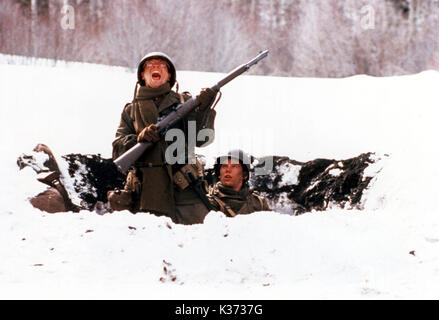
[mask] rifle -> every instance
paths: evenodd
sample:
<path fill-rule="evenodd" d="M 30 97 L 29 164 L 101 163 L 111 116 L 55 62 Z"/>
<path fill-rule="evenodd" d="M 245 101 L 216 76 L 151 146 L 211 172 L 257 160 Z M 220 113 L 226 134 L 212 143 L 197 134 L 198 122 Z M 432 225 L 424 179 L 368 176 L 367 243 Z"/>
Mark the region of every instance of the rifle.
<path fill-rule="evenodd" d="M 158 123 L 157 124 L 159 134 L 162 135 L 193 110 L 200 105 L 200 101 L 196 98 L 191 98 L 180 105 L 172 112 Z M 155 144 L 151 142 L 139 142 L 126 152 L 117 158 L 114 162 L 117 167 L 122 173 L 126 173 L 131 166 L 143 153 L 151 148 Z M 268 55 L 268 50 L 261 52 L 248 62 L 239 66 L 226 75 L 226 76 L 211 88 L 213 90 L 217 92 L 226 84 L 238 76 L 245 72 L 252 66 L 256 64 Z"/>
<path fill-rule="evenodd" d="M 204 188 L 203 183 L 201 179 L 196 179 L 193 174 L 189 169 L 186 173 L 187 176 L 189 181 L 189 185 L 195 192 L 209 211 L 213 210 L 214 209 L 209 200 L 207 197 L 206 192 Z"/>

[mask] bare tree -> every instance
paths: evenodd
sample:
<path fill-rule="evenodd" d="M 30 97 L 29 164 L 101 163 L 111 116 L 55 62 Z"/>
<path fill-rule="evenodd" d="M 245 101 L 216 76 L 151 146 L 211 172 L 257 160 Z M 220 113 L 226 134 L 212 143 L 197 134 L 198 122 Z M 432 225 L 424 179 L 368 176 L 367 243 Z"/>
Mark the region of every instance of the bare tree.
<path fill-rule="evenodd" d="M 250 72 L 285 76 L 342 77 L 355 74 L 390 75 L 413 73 L 430 68 L 439 69 L 439 1 L 433 0 L 241 0 L 202 1 L 190 0 L 134 0 L 128 1 L 110 0 L 4 0 L 0 2 L 0 52 L 68 60 L 83 61 L 124 66 L 134 68 L 142 56 L 149 51 L 164 51 L 174 58 L 179 69 L 224 72 L 263 49 L 270 49 L 270 60 Z M 61 24 L 65 5 L 73 8 L 74 28 L 63 28 Z"/>

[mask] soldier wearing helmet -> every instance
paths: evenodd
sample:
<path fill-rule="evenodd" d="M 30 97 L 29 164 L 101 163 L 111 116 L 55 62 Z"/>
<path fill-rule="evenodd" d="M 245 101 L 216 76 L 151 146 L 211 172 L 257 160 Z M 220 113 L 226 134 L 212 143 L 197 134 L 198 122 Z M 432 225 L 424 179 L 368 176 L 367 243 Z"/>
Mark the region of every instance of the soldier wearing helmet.
<path fill-rule="evenodd" d="M 215 185 L 210 187 L 208 197 L 212 207 L 217 211 L 222 211 L 227 215 L 232 217 L 238 214 L 247 214 L 258 211 L 272 211 L 266 200 L 255 191 L 250 189 L 248 183 L 250 175 L 250 168 L 252 157 L 240 150 L 234 150 L 223 156 L 217 158 L 215 166 L 215 174 L 219 181 Z"/>
<path fill-rule="evenodd" d="M 125 189 L 121 192 L 109 194 L 109 201 L 114 210 L 128 209 L 134 212 L 149 212 L 159 215 L 169 216 L 174 222 L 186 224 L 201 223 L 209 210 L 205 206 L 194 191 L 188 187 L 185 174 L 189 171 L 197 178 L 202 179 L 203 169 L 198 161 L 194 164 L 189 164 L 187 146 L 185 152 L 185 164 L 168 164 L 165 155 L 168 143 L 158 132 L 156 123 L 173 111 L 179 105 L 191 97 L 187 91 L 181 94 L 172 90 L 176 82 L 176 69 L 170 57 L 160 52 L 151 52 L 141 59 L 137 71 L 137 81 L 133 101 L 124 107 L 113 144 L 113 159 L 115 159 L 139 142 L 155 142 L 154 147 L 142 155 L 128 174 Z M 216 92 L 210 89 L 202 89 L 197 97 L 201 105 L 173 127 L 183 131 L 187 142 L 188 132 L 188 121 L 196 121 L 197 134 L 200 129 L 214 128 L 215 111 L 211 108 L 216 97 Z M 196 146 L 200 147 L 213 141 L 196 141 Z"/>

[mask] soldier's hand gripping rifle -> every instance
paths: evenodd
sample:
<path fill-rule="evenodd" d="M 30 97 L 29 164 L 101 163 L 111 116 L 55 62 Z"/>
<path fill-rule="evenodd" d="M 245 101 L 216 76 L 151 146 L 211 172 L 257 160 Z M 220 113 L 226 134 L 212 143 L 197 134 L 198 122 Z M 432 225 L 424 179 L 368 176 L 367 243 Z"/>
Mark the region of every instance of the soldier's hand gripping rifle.
<path fill-rule="evenodd" d="M 159 134 L 163 135 L 168 130 L 198 106 L 200 105 L 200 101 L 196 98 L 191 98 L 180 105 L 172 112 L 157 124 Z M 131 166 L 144 152 L 152 147 L 155 144 L 151 142 L 139 142 L 126 152 L 117 158 L 114 162 L 120 171 L 126 173 Z M 256 64 L 268 55 L 268 50 L 261 52 L 248 62 L 239 66 L 233 70 L 224 78 L 211 88 L 213 90 L 217 92 L 226 84 L 238 76 L 245 72 L 252 66 Z"/>

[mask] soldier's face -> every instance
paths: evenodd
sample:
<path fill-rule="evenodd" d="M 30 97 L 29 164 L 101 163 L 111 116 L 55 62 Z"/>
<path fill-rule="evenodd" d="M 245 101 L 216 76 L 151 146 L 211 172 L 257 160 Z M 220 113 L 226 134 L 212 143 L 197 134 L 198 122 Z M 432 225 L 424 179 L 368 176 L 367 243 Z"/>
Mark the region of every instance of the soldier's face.
<path fill-rule="evenodd" d="M 171 75 L 170 74 L 166 62 L 160 59 L 152 59 L 145 62 L 143 74 L 142 75 L 143 80 L 144 80 L 147 87 L 153 88 L 157 88 L 169 81 Z"/>
<path fill-rule="evenodd" d="M 236 191 L 241 190 L 243 183 L 244 175 L 241 164 L 237 160 L 233 159 L 227 159 L 227 163 L 223 163 L 220 168 L 220 174 L 219 178 L 222 184 L 225 186 L 232 188 Z"/>

